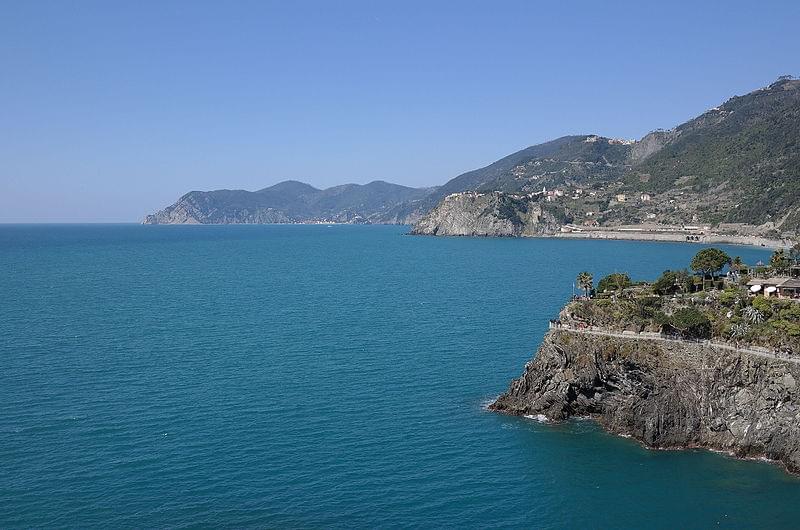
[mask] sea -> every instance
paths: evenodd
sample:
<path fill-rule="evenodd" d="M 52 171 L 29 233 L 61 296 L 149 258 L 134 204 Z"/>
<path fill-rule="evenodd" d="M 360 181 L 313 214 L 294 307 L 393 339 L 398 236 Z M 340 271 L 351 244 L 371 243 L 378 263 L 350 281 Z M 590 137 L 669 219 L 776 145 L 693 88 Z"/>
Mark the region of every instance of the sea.
<path fill-rule="evenodd" d="M 535 353 L 549 322 L 573 293 L 576 274 L 586 269 L 597 279 L 610 272 L 627 272 L 635 279 L 655 279 L 663 270 L 686 267 L 698 244 L 615 241 L 415 237 L 402 226 L 150 226 L 124 225 L 1 225 L 0 234 L 0 528 L 749 528 L 796 527 L 800 518 L 800 481 L 769 462 L 740 460 L 707 451 L 652 451 L 630 439 L 609 435 L 587 419 L 554 424 L 489 412 L 485 406 L 505 390 Z M 748 263 L 769 259 L 766 248 L 722 247 Z"/>

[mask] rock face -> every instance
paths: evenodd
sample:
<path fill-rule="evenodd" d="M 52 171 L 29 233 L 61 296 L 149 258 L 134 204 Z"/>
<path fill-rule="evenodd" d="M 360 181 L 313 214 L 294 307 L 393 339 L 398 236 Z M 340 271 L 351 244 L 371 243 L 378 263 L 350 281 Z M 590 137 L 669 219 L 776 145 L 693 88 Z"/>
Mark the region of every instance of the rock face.
<path fill-rule="evenodd" d="M 539 235 L 557 230 L 559 226 L 553 215 L 545 211 L 539 202 L 527 196 L 518 196 L 496 192 L 487 193 L 466 192 L 449 195 L 427 215 L 416 223 L 411 233 L 418 235 L 461 236 L 501 236 L 514 237 Z"/>
<path fill-rule="evenodd" d="M 678 133 L 674 130 L 658 130 L 647 134 L 639 141 L 633 145 L 630 155 L 631 162 L 635 163 L 643 160 L 662 149 L 666 145 L 678 137 Z"/>
<path fill-rule="evenodd" d="M 545 338 L 534 360 L 528 363 L 522 376 L 512 382 L 509 389 L 489 407 L 494 410 L 517 415 L 542 415 L 555 422 L 574 416 L 591 416 L 610 432 L 630 436 L 653 448 L 678 448 L 701 447 L 729 452 L 739 457 L 763 457 L 782 462 L 790 472 L 800 472 L 800 396 L 797 385 L 800 380 L 800 366 L 791 362 L 729 351 L 693 343 L 678 343 L 585 335 L 554 329 Z"/>

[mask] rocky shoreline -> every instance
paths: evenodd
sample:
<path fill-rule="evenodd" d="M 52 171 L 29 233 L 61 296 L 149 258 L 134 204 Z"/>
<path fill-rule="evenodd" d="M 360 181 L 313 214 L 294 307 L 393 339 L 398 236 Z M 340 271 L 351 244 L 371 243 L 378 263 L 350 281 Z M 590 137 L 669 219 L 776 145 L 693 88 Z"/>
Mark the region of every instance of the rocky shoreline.
<path fill-rule="evenodd" d="M 668 225 L 648 223 L 602 227 L 594 226 L 578 226 L 569 223 L 552 203 L 542 202 L 537 197 L 496 192 L 465 192 L 448 195 L 431 211 L 416 222 L 410 233 L 414 235 L 496 237 L 534 237 L 568 239 L 599 239 L 746 245 L 767 248 L 786 248 L 794 245 L 788 234 L 784 234 L 782 238 L 769 237 L 775 232 L 774 226 L 724 225 L 717 233 L 710 227 Z"/>
<path fill-rule="evenodd" d="M 772 359 L 734 352 L 699 343 L 679 343 L 584 335 L 563 330 L 551 330 L 546 336 L 534 359 L 526 364 L 524 372 L 489 408 L 494 411 L 521 416 L 542 416 L 549 421 L 563 421 L 572 417 L 589 417 L 609 432 L 630 437 L 653 449 L 684 449 L 701 448 L 728 453 L 738 458 L 771 460 L 780 463 L 791 473 L 800 473 L 800 365 L 783 359 Z"/>
<path fill-rule="evenodd" d="M 667 242 L 687 242 L 703 244 L 726 244 L 761 247 L 773 249 L 790 247 L 794 243 L 788 239 L 775 239 L 758 236 L 723 234 L 698 234 L 697 239 L 689 240 L 686 233 L 678 232 L 621 231 L 617 230 L 591 230 L 593 231 L 569 232 L 558 232 L 540 237 L 568 239 L 599 239 Z"/>
<path fill-rule="evenodd" d="M 609 231 L 575 232 L 563 233 L 563 232 L 520 234 L 509 233 L 495 234 L 471 233 L 441 233 L 433 234 L 412 230 L 408 235 L 467 237 L 513 237 L 551 239 L 582 239 L 637 241 L 666 242 L 681 242 L 697 244 L 722 244 L 748 246 L 773 249 L 792 247 L 793 241 L 788 239 L 772 239 L 754 236 L 738 235 L 721 235 L 716 234 L 703 236 L 698 240 L 689 241 L 684 234 L 628 232 Z"/>

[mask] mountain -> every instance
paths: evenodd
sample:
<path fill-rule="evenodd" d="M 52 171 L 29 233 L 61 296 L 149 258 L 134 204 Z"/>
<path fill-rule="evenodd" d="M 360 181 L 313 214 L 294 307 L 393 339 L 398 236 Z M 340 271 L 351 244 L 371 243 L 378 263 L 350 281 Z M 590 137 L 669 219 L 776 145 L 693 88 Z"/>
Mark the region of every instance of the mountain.
<path fill-rule="evenodd" d="M 619 177 L 626 169 L 633 142 L 605 138 L 594 135 L 583 135 L 579 136 L 567 136 L 518 151 L 483 168 L 465 173 L 449 181 L 437 191 L 442 195 L 468 190 L 481 191 L 500 191 L 513 192 L 540 189 L 542 184 L 558 185 L 573 181 L 610 180 Z"/>
<path fill-rule="evenodd" d="M 713 211 L 703 217 L 710 223 L 731 222 L 758 224 L 773 222 L 778 226 L 796 230 L 800 224 L 798 209 L 800 195 L 800 81 L 785 77 L 766 87 L 741 97 L 736 97 L 669 132 L 665 145 L 635 167 L 626 178 L 627 188 L 661 193 L 676 189 L 692 195 L 712 195 L 710 205 Z"/>
<path fill-rule="evenodd" d="M 769 86 L 734 98 L 671 130 L 656 130 L 636 142 L 598 136 L 569 136 L 519 151 L 478 170 L 453 178 L 422 202 L 429 203 L 435 197 L 439 202 L 415 227 L 415 233 L 436 233 L 437 227 L 457 225 L 449 216 L 458 216 L 461 222 L 472 214 L 440 202 L 450 193 L 497 191 L 548 203 L 566 222 L 611 228 L 642 224 L 681 226 L 687 224 L 709 225 L 722 232 L 780 238 L 796 235 L 800 227 L 800 81 L 785 75 Z M 520 219 L 525 212 L 513 208 L 496 209 L 500 219 Z M 523 233 L 540 231 L 541 227 L 517 227 Z M 477 233 L 460 223 L 463 233 Z"/>
<path fill-rule="evenodd" d="M 431 188 L 413 188 L 375 180 L 365 185 L 347 184 L 321 190 L 307 184 L 295 181 L 286 181 L 254 192 L 241 190 L 192 191 L 184 195 L 173 205 L 145 218 L 144 224 L 219 224 L 240 223 L 249 224 L 272 223 L 337 222 L 352 223 L 395 223 L 413 220 L 413 205 L 431 193 Z"/>
<path fill-rule="evenodd" d="M 795 237 L 800 226 L 800 82 L 785 75 L 767 87 L 734 98 L 670 130 L 655 130 L 639 140 L 623 140 L 594 135 L 573 135 L 525 148 L 484 167 L 459 175 L 437 188 L 416 189 L 377 181 L 363 186 L 351 184 L 321 190 L 292 180 L 258 191 L 224 190 L 188 193 L 171 206 L 146 218 L 144 223 L 284 223 L 328 221 L 370 223 L 417 223 L 414 232 L 480 234 L 486 226 L 486 235 L 543 233 L 553 230 L 553 221 L 613 229 L 626 225 L 680 226 L 691 225 L 709 226 L 721 233 L 776 239 Z M 444 198 L 457 193 L 490 193 L 481 201 L 466 194 L 462 199 L 444 204 Z M 494 193 L 509 194 L 507 200 Z"/>

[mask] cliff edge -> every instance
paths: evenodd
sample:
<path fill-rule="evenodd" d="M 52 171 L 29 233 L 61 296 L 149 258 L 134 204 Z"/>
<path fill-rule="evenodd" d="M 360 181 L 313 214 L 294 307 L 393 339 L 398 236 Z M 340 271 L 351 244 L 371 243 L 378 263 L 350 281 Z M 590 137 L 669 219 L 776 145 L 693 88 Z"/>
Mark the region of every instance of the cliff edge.
<path fill-rule="evenodd" d="M 481 193 L 475 192 L 463 192 L 448 195 L 430 212 L 415 224 L 411 233 L 417 235 L 462 236 L 486 236 L 515 237 L 540 235 L 557 231 L 560 225 L 552 213 L 545 210 L 539 201 L 524 195 L 515 195 L 496 192 Z"/>
<path fill-rule="evenodd" d="M 551 330 L 546 336 L 534 359 L 527 363 L 523 374 L 489 408 L 493 410 L 516 415 L 542 415 L 555 422 L 574 416 L 589 416 L 610 432 L 633 437 L 650 448 L 705 448 L 724 451 L 743 458 L 765 457 L 783 463 L 790 472 L 800 473 L 800 397 L 797 386 L 800 376 L 800 366 L 790 360 L 739 353 L 701 343 L 663 341 L 591 335 L 564 330 Z"/>

